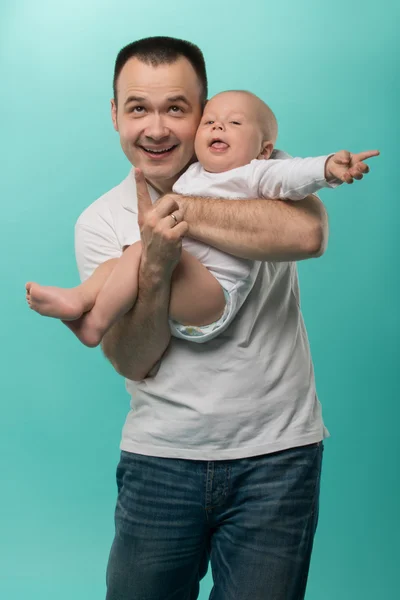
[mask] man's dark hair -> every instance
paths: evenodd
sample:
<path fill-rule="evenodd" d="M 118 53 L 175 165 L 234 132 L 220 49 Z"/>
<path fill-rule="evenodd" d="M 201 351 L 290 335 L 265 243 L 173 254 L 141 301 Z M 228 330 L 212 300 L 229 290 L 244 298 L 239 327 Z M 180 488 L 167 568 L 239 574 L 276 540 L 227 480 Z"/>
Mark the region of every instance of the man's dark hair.
<path fill-rule="evenodd" d="M 196 45 L 190 42 L 176 38 L 161 36 L 155 36 L 141 39 L 131 43 L 120 50 L 116 59 L 114 71 L 113 86 L 114 99 L 117 104 L 117 81 L 122 69 L 128 60 L 134 57 L 145 63 L 156 67 L 162 64 L 171 64 L 176 62 L 180 57 L 184 57 L 189 61 L 196 73 L 201 85 L 201 95 L 200 99 L 203 108 L 207 99 L 208 87 L 206 69 L 203 53 Z"/>

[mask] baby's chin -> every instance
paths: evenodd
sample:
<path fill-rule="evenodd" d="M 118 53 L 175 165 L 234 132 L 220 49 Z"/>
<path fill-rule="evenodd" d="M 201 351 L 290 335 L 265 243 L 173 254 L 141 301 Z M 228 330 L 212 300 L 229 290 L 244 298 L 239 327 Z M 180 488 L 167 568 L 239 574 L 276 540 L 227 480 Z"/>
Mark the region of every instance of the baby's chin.
<path fill-rule="evenodd" d="M 195 143 L 195 151 L 198 162 L 201 164 L 205 171 L 212 173 L 221 173 L 245 166 L 250 163 L 253 159 L 257 158 L 250 148 L 247 152 L 242 148 L 236 148 L 235 145 L 230 145 L 225 148 L 221 147 L 221 146 L 213 148 L 206 143 Z"/>
<path fill-rule="evenodd" d="M 203 168 L 208 172 L 215 173 L 220 173 L 228 171 L 245 166 L 245 165 L 250 163 L 253 158 L 251 158 L 247 161 L 241 160 L 235 160 L 232 156 L 222 155 L 208 157 L 200 158 L 198 159 Z"/>

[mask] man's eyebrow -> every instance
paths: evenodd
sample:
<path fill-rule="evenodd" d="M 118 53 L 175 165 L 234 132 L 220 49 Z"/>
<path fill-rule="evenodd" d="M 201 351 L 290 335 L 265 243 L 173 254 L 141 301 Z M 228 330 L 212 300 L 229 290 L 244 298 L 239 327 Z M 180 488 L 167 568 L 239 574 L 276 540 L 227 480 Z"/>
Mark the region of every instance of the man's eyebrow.
<path fill-rule="evenodd" d="M 168 97 L 167 101 L 170 102 L 182 102 L 186 104 L 188 106 L 190 106 L 190 103 L 188 99 L 183 95 L 176 95 L 174 96 Z"/>
<path fill-rule="evenodd" d="M 145 102 L 146 100 L 146 98 L 138 96 L 133 96 L 131 95 L 126 99 L 124 104 L 126 105 L 131 102 Z"/>

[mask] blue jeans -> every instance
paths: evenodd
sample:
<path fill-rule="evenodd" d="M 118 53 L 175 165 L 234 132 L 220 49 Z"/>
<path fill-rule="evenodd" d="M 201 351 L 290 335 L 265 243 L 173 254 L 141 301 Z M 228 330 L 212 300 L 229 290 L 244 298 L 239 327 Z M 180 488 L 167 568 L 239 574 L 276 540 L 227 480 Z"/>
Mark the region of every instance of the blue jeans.
<path fill-rule="evenodd" d="M 150 457 L 122 451 L 117 470 L 118 497 L 115 514 L 116 530 L 107 568 L 107 600 L 197 600 L 199 592 L 199 582 L 206 575 L 210 561 L 214 583 L 209 600 L 300 600 L 304 598 L 315 531 L 317 526 L 323 441 L 315 444 L 251 458 L 214 462 Z"/>

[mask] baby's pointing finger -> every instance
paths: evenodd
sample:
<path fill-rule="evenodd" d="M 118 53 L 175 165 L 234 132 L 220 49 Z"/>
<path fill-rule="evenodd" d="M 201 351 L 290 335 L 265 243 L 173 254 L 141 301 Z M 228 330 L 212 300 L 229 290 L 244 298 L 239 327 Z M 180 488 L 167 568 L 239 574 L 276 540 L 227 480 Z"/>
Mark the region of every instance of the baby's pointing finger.
<path fill-rule="evenodd" d="M 371 150 L 373 151 L 368 151 L 362 152 L 358 154 L 353 155 L 353 159 L 357 162 L 363 161 L 372 157 L 377 156 L 381 153 L 377 150 Z"/>

